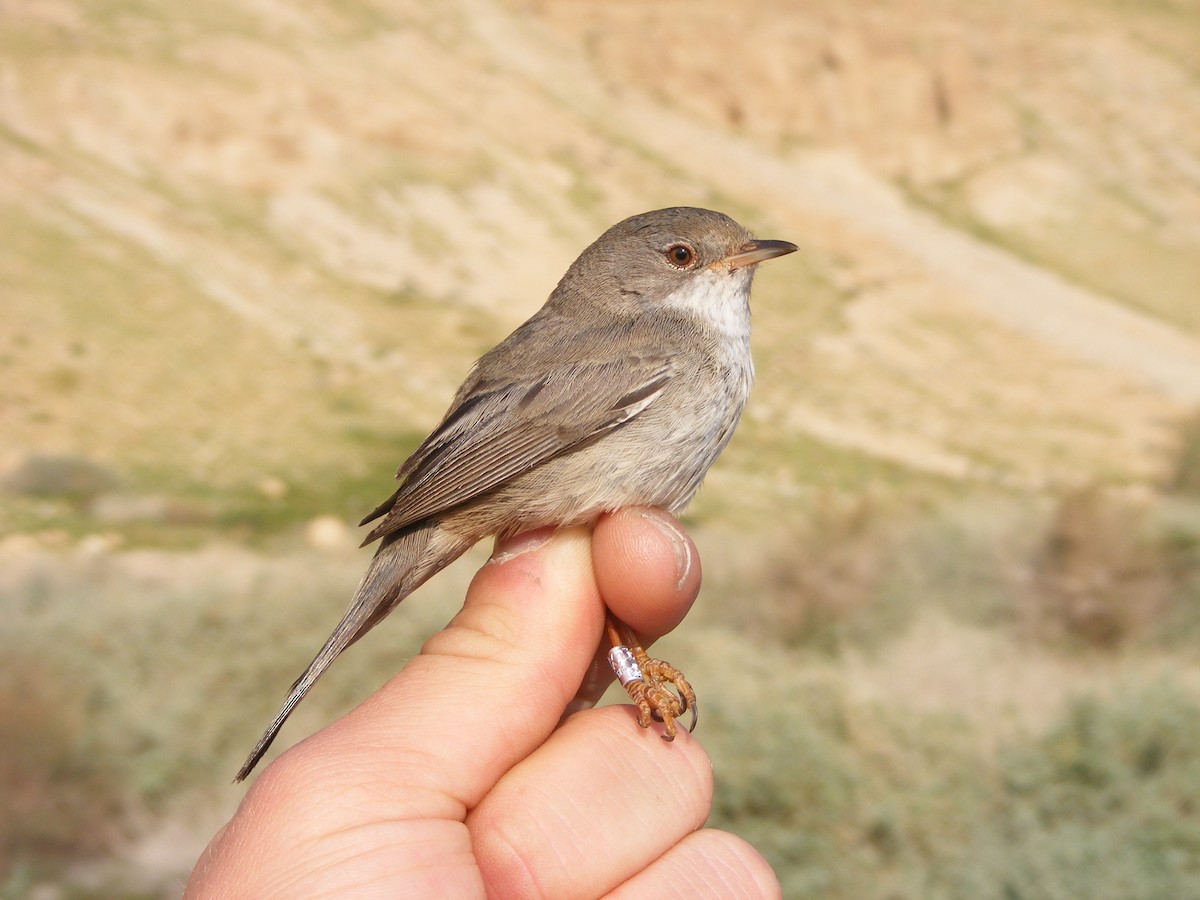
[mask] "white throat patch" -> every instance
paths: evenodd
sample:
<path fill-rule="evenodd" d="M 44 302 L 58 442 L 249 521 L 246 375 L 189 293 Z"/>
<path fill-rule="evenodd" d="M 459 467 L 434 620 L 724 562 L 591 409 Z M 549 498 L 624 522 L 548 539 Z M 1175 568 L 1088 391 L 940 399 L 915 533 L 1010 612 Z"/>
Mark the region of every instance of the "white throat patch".
<path fill-rule="evenodd" d="M 664 305 L 693 313 L 723 333 L 742 339 L 748 338 L 750 331 L 750 313 L 748 300 L 753 274 L 753 266 L 731 271 L 719 268 L 701 270 L 688 285 L 673 292 L 664 299 Z"/>

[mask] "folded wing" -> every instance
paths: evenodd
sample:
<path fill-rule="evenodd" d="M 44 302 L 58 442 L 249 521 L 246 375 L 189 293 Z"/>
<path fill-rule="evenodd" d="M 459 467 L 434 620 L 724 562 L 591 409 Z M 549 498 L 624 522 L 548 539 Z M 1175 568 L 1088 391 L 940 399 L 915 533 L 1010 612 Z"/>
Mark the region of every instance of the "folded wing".
<path fill-rule="evenodd" d="M 478 380 L 461 394 L 437 429 L 421 444 L 397 474 L 404 481 L 396 492 L 362 521 L 363 525 L 383 517 L 363 542 L 367 544 L 425 518 L 438 515 L 499 486 L 547 460 L 580 449 L 635 418 L 653 404 L 676 373 L 674 362 L 666 354 L 642 353 L 611 361 L 584 361 L 559 365 L 537 376 L 499 381 Z"/>

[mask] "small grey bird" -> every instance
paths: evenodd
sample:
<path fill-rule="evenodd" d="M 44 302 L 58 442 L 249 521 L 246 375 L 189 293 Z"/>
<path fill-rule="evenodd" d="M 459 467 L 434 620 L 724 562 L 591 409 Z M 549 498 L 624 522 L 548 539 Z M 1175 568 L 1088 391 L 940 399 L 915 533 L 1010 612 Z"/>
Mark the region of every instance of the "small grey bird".
<path fill-rule="evenodd" d="M 752 384 L 749 295 L 756 264 L 797 250 L 790 242 L 757 239 L 723 213 L 680 206 L 636 215 L 611 227 L 578 256 L 540 310 L 474 365 L 442 421 L 398 470 L 399 488 L 359 524 L 377 522 L 363 543 L 382 541 L 342 620 L 301 676 L 236 777 L 244 780 L 268 748 L 287 717 L 333 660 L 385 617 L 408 595 L 486 535 L 502 538 L 539 527 L 591 524 L 604 512 L 632 505 L 659 507 L 677 513 L 687 505 L 735 429 Z M 653 718 L 665 722 L 668 739 L 675 734 L 673 720 L 696 701 L 679 671 L 646 656 L 627 627 L 610 616 L 609 637 L 623 654 L 612 665 L 640 710 L 643 727 Z M 674 685 L 679 697 L 664 689 L 664 682 Z"/>

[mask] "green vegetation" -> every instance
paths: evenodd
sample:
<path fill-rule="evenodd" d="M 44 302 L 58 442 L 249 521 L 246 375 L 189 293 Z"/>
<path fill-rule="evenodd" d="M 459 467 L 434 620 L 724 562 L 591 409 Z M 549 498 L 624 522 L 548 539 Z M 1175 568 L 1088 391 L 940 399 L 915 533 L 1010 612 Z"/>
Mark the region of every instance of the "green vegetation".
<path fill-rule="evenodd" d="M 710 579 L 691 621 L 664 642 L 662 654 L 684 665 L 705 699 L 701 735 L 714 758 L 719 786 L 712 823 L 746 836 L 777 866 L 788 897 L 1175 897 L 1200 891 L 1200 701 L 1160 666 L 1165 653 L 1176 653 L 1178 673 L 1193 672 L 1200 621 L 1200 508 L 1183 499 L 1133 505 L 1121 494 L 1093 489 L 1048 505 L 1000 495 L 916 503 L 827 492 L 802 517 L 809 525 L 766 544 L 716 525 L 696 529 Z M 218 544 L 198 552 L 32 556 L 7 570 L 0 585 L 6 627 L 0 649 L 12 662 L 0 690 L 0 730 L 20 729 L 24 750 L 3 772 L 30 790 L 0 789 L 0 852 L 13 861 L 7 897 L 45 878 L 58 858 L 102 854 L 138 817 L 174 817 L 219 792 L 280 691 L 319 643 L 361 568 L 363 555 L 282 549 L 265 556 Z M 469 562 L 446 573 L 338 665 L 296 717 L 293 733 L 320 726 L 384 679 L 451 615 L 473 566 Z M 982 679 L 1004 685 L 981 706 L 957 691 Z M 1134 612 L 1106 619 L 1122 590 Z M 1030 666 L 1048 676 L 1045 684 L 1024 676 Z M 237 706 L 213 698 L 248 697 Z"/>
<path fill-rule="evenodd" d="M 799 698 L 792 714 L 762 721 L 721 721 L 714 731 L 742 735 L 740 766 L 718 768 L 718 806 L 713 823 L 743 834 L 775 862 L 788 897 L 894 898 L 898 897 L 1093 898 L 1160 898 L 1194 896 L 1200 889 L 1200 820 L 1193 802 L 1200 788 L 1200 700 L 1176 687 L 1158 685 L 1123 691 L 1105 700 L 1093 695 L 1076 698 L 1042 730 L 1007 740 L 994 755 L 978 751 L 979 730 L 951 714 L 924 713 L 900 706 L 863 708 L 830 684 L 797 692 L 786 680 L 770 699 Z"/>
<path fill-rule="evenodd" d="M 991 315 L 963 291 L 1005 300 L 1004 272 L 953 279 L 955 245 L 913 213 L 888 185 L 953 229 L 1091 293 L 1154 315 L 1185 345 L 1200 333 L 1196 120 L 1200 0 L 1058 0 L 1013 11 L 1000 1 L 913 13 L 904 4 L 792 4 L 755 17 L 716 2 L 690 4 L 685 17 L 655 4 L 553 4 L 205 3 L 60 0 L 4 6 L 0 76 L 0 621 L 0 898 L 173 896 L 210 823 L 242 795 L 228 780 L 282 691 L 326 635 L 367 560 L 340 531 L 388 496 L 394 469 L 439 415 L 472 360 L 533 309 L 581 238 L 640 208 L 708 204 L 802 250 L 759 275 L 753 302 L 758 385 L 741 428 L 688 516 L 703 556 L 707 584 L 697 609 L 661 649 L 698 687 L 718 786 L 712 824 L 743 834 L 775 864 L 789 898 L 1178 898 L 1200 896 L 1200 417 L 1125 361 L 1072 353 Z M 470 559 L 442 575 L 339 662 L 290 724 L 284 743 L 327 722 L 396 670 L 456 610 L 473 567 Z M 173 828 L 188 831 L 154 867 L 128 849 Z M 1082 338 L 1100 323 L 1053 321 Z"/>
<path fill-rule="evenodd" d="M 1148 506 L 1094 489 L 1067 496 L 1048 509 L 1000 497 L 964 499 L 933 512 L 888 508 L 866 501 L 827 502 L 809 513 L 810 526 L 755 556 L 737 547 L 695 616 L 709 628 L 663 652 L 711 667 L 692 674 L 705 688 L 704 736 L 719 774 L 714 824 L 746 836 L 778 867 L 788 897 L 1178 897 L 1200 891 L 1200 743 L 1200 698 L 1160 664 L 1170 651 L 1193 679 L 1200 596 L 1200 508 L 1167 502 Z M 1027 666 L 1047 677 L 1030 679 Z"/>

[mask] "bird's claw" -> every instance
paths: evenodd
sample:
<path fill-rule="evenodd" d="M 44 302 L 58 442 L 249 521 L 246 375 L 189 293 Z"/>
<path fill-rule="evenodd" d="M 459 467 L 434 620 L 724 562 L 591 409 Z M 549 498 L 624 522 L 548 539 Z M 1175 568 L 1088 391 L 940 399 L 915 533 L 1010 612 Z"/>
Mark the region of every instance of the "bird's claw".
<path fill-rule="evenodd" d="M 691 710 L 691 721 L 687 731 L 694 731 L 698 716 L 698 702 L 693 689 L 680 671 L 664 661 L 650 658 L 641 646 L 627 647 L 622 645 L 612 648 L 608 661 L 639 712 L 639 724 L 644 728 L 648 728 L 652 720 L 663 723 L 663 740 L 672 741 L 677 733 L 676 719 Z"/>

